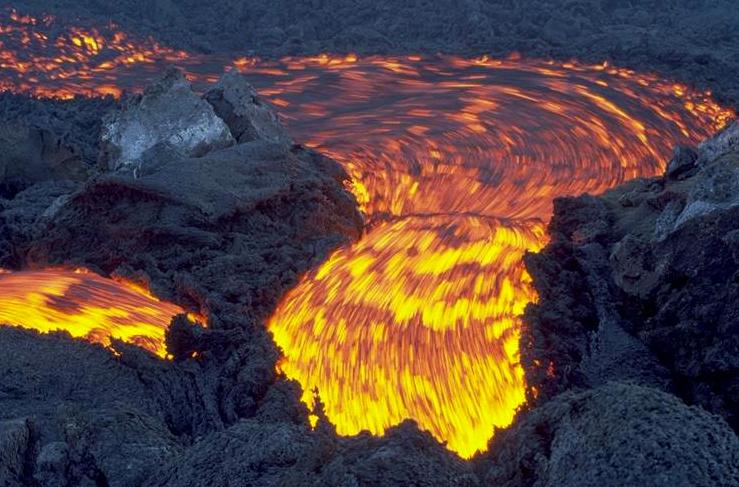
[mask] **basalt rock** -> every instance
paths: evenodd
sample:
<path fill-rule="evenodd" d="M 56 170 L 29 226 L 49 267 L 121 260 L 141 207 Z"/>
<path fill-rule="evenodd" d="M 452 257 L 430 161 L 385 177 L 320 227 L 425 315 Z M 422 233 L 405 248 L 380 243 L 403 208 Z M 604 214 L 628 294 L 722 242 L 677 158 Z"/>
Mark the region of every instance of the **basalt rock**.
<path fill-rule="evenodd" d="M 80 187 L 80 182 L 64 181 L 47 181 L 35 184 L 17 194 L 11 199 L 6 200 L 0 199 L 0 268 L 15 268 L 21 265 L 23 258 L 17 251 L 24 248 L 36 237 L 42 232 L 48 222 L 68 199 L 70 195 Z"/>
<path fill-rule="evenodd" d="M 255 140 L 261 140 L 289 145 L 293 142 L 281 124 L 276 114 L 266 101 L 261 98 L 253 87 L 247 83 L 246 79 L 236 71 L 232 70 L 224 74 L 217 84 L 207 91 L 203 97 L 213 108 L 217 116 L 221 118 L 228 126 L 234 139 L 239 143 L 243 143 Z"/>
<path fill-rule="evenodd" d="M 227 430 L 205 438 L 187 451 L 183 458 L 174 460 L 143 485 L 150 487 L 172 487 L 182 485 L 223 487 L 238 484 L 265 486 L 303 486 L 414 485 L 424 487 L 445 486 L 476 487 L 478 483 L 470 465 L 453 456 L 428 434 L 419 432 L 416 426 L 409 422 L 390 429 L 382 439 L 367 434 L 347 439 L 339 439 L 329 430 L 310 431 L 306 424 L 246 420 L 234 425 Z"/>
<path fill-rule="evenodd" d="M 74 148 L 66 145 L 51 131 L 19 122 L 13 123 L 0 123 L 0 197 L 11 198 L 21 191 L 39 182 L 46 181 L 63 180 L 84 181 L 88 176 L 88 167 Z"/>
<path fill-rule="evenodd" d="M 353 197 L 342 186 L 347 176 L 337 163 L 310 150 L 287 144 L 274 114 L 248 97 L 251 89 L 240 78 L 227 76 L 210 94 L 218 92 L 231 111 L 229 121 L 235 129 L 253 132 L 239 132 L 238 138 L 250 141 L 223 148 L 234 142 L 228 127 L 214 112 L 210 105 L 195 95 L 180 74 L 171 72 L 159 83 L 112 115 L 103 136 L 104 144 L 113 145 L 111 168 L 134 165 L 136 171 L 114 171 L 97 176 L 53 210 L 53 218 L 47 219 L 42 234 L 27 250 L 28 261 L 38 263 L 75 263 L 92 266 L 108 273 L 126 274 L 135 270 L 163 295 L 199 307 L 210 298 L 243 305 L 252 312 L 252 320 L 265 316 L 285 289 L 295 283 L 298 275 L 320 260 L 335 246 L 359 235 L 363 224 Z M 209 136 L 178 144 L 179 137 L 192 132 Z M 161 123 L 161 127 L 140 139 L 141 129 Z M 210 134 L 227 134 L 210 140 Z"/>
<path fill-rule="evenodd" d="M 33 422 L 26 418 L 0 421 L 0 485 L 12 487 L 25 485 L 30 479 L 37 448 L 37 433 Z"/>
<path fill-rule="evenodd" d="M 672 159 L 668 163 L 665 175 L 670 178 L 676 179 L 692 169 L 696 166 L 696 161 L 698 156 L 696 152 L 693 148 L 686 146 L 677 146 L 674 150 Z"/>
<path fill-rule="evenodd" d="M 739 146 L 734 135 L 739 129 L 737 122 L 698 147 L 695 167 L 680 178 L 666 177 L 632 181 L 597 198 L 588 196 L 557 201 L 550 227 L 552 242 L 538 255 L 526 258 L 541 299 L 527 308 L 522 351 L 530 382 L 538 389 L 538 401 L 545 402 L 568 388 L 592 387 L 610 380 L 630 380 L 676 394 L 687 402 L 724 417 L 735 430 L 739 430 L 739 417 L 735 406 L 739 401 L 739 272 L 734 235 L 739 227 Z"/>
<path fill-rule="evenodd" d="M 3 91 L 0 94 L 0 119 L 5 127 L 15 127 L 22 133 L 10 136 L 17 137 L 22 136 L 27 152 L 23 157 L 37 158 L 40 153 L 42 160 L 51 157 L 51 161 L 60 162 L 65 161 L 70 153 L 80 158 L 88 168 L 94 165 L 98 157 L 100 136 L 103 116 L 118 105 L 117 101 L 110 97 L 102 98 L 89 98 L 79 97 L 69 100 L 38 99 Z M 3 154 L 16 153 L 22 148 L 9 147 L 4 150 Z M 30 142 L 37 143 L 35 147 L 28 147 Z M 48 179 L 51 174 L 45 174 L 43 179 Z"/>
<path fill-rule="evenodd" d="M 498 433 L 492 441 L 491 452 L 480 465 L 483 484 L 504 487 L 620 487 L 626 485 L 649 487 L 707 487 L 739 484 L 739 439 L 721 418 L 710 414 L 698 407 L 689 407 L 673 396 L 651 389 L 629 384 L 611 383 L 604 386 L 582 392 L 562 394 L 541 407 L 523 415 L 512 428 Z"/>

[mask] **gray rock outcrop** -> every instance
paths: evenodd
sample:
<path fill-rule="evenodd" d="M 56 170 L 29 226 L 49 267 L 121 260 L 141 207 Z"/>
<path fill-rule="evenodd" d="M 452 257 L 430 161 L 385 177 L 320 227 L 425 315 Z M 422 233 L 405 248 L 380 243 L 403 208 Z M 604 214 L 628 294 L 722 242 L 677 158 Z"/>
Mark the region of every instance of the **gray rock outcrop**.
<path fill-rule="evenodd" d="M 243 143 L 256 140 L 288 145 L 293 142 L 281 124 L 276 114 L 270 106 L 260 97 L 252 86 L 248 84 L 245 78 L 234 69 L 224 74 L 216 85 L 209 89 L 203 97 L 213 108 L 217 116 L 221 118 L 228 126 L 234 139 L 239 143 Z"/>
<path fill-rule="evenodd" d="M 170 70 L 163 79 L 146 89 L 142 95 L 135 96 L 126 101 L 121 110 L 115 112 L 104 123 L 101 138 L 101 164 L 111 170 L 128 169 L 132 171 L 139 170 L 148 150 L 165 150 L 184 157 L 200 157 L 209 151 L 233 145 L 234 140 L 226 124 L 214 112 L 212 107 L 191 91 L 189 83 L 179 70 Z"/>

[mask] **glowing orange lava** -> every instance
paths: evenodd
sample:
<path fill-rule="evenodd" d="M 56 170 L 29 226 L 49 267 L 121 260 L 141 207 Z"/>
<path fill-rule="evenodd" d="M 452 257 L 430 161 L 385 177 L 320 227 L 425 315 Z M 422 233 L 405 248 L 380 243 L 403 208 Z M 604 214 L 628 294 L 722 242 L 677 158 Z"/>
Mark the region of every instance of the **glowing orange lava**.
<path fill-rule="evenodd" d="M 285 354 L 278 367 L 304 386 L 304 402 L 311 404 L 317 386 L 327 414 L 340 434 L 354 434 L 365 429 L 377 434 L 409 417 L 465 458 L 485 449 L 495 427 L 507 426 L 526 397 L 526 382 L 519 360 L 520 313 L 536 296 L 520 258 L 527 251 L 536 251 L 546 243 L 545 227 L 556 196 L 601 192 L 630 178 L 660 174 L 674 144 L 698 142 L 726 123 L 734 114 L 713 102 L 709 93 L 604 63 L 596 65 L 517 59 L 464 59 L 457 57 L 319 56 L 266 61 L 178 53 L 148 41 L 125 52 L 147 52 L 146 61 L 108 65 L 98 59 L 115 34 L 99 35 L 94 48 L 80 36 L 78 43 L 63 35 L 63 51 L 81 60 L 38 67 L 33 57 L 26 61 L 7 42 L 2 55 L 13 75 L 4 81 L 7 89 L 57 97 L 100 92 L 102 86 L 136 90 L 172 59 L 185 69 L 196 87 L 217 79 L 224 66 L 238 68 L 277 108 L 294 137 L 340 161 L 352 178 L 351 187 L 368 221 L 363 239 L 338 251 L 285 296 L 267 325 Z M 13 43 L 35 29 L 15 21 Z M 41 48 L 53 51 L 55 44 L 46 39 Z"/>
<path fill-rule="evenodd" d="M 173 316 L 185 312 L 180 306 L 160 301 L 138 285 L 124 281 L 108 279 L 83 270 L 54 269 L 50 269 L 13 272 L 0 272 L 0 323 L 32 329 L 46 333 L 58 330 L 65 330 L 72 336 L 108 346 L 113 338 L 137 345 L 161 357 L 166 357 L 164 336 Z"/>

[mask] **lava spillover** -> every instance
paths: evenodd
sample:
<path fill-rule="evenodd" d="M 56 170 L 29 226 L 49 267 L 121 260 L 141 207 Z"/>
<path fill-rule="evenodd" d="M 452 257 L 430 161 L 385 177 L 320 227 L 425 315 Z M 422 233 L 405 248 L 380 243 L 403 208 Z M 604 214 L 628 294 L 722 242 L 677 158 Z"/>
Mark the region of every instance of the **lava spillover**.
<path fill-rule="evenodd" d="M 49 268 L 14 272 L 0 270 L 0 323 L 18 324 L 42 332 L 49 332 L 60 329 L 68 331 L 72 336 L 109 346 L 112 338 L 137 345 L 161 357 L 166 357 L 165 333 L 173 316 L 186 312 L 176 305 L 158 300 L 143 287 L 128 281 L 108 279 L 83 269 Z"/>
<path fill-rule="evenodd" d="M 675 144 L 698 142 L 725 124 L 733 114 L 712 101 L 710 94 L 648 74 L 601 64 L 528 60 L 513 56 L 507 59 L 403 56 L 314 56 L 271 61 L 190 54 L 165 48 L 151 40 L 135 40 L 110 25 L 109 31 L 75 28 L 59 31 L 53 40 L 44 31 L 54 18 L 36 19 L 15 14 L 2 28 L 9 40 L 0 49 L 0 64 L 14 73 L 2 89 L 60 98 L 83 94 L 120 94 L 125 90 L 138 90 L 169 62 L 184 68 L 196 88 L 217 78 L 225 68 L 238 69 L 276 108 L 294 138 L 338 160 L 350 176 L 348 187 L 356 197 L 367 223 L 362 239 L 334 252 L 282 299 L 267 325 L 284 354 L 278 369 L 303 385 L 305 403 L 312 405 L 316 388 L 329 418 L 340 434 L 349 435 L 365 430 L 378 434 L 410 417 L 463 458 L 485 449 L 495 427 L 506 427 L 526 399 L 527 385 L 519 359 L 520 315 L 537 296 L 521 259 L 525 252 L 538 250 L 547 243 L 546 227 L 555 197 L 601 192 L 631 178 L 661 174 Z"/>

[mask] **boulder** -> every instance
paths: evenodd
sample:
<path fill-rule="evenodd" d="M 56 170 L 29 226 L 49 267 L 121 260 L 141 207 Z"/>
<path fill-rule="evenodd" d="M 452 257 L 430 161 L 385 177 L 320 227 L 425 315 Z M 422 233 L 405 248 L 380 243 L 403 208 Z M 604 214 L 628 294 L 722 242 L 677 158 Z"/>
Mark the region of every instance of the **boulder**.
<path fill-rule="evenodd" d="M 224 74 L 217 84 L 207 91 L 203 97 L 213 108 L 217 116 L 221 118 L 228 126 L 234 139 L 239 143 L 260 140 L 290 145 L 292 142 L 271 106 L 259 96 L 254 88 L 237 71 L 233 70 Z"/>
<path fill-rule="evenodd" d="M 628 294 L 644 298 L 650 294 L 659 283 L 663 271 L 662 263 L 657 263 L 649 245 L 632 235 L 628 235 L 614 245 L 610 260 L 614 280 L 618 286 Z"/>
<path fill-rule="evenodd" d="M 674 231 L 689 221 L 717 211 L 729 209 L 739 204 L 739 144 L 730 152 L 726 152 L 710 162 L 706 162 L 697 175 L 688 195 L 685 207 L 675 220 Z"/>
<path fill-rule="evenodd" d="M 665 175 L 669 178 L 676 179 L 682 175 L 695 167 L 698 154 L 694 149 L 688 146 L 675 146 L 672 159 L 668 163 Z"/>
<path fill-rule="evenodd" d="M 714 136 L 699 144 L 698 149 L 701 161 L 711 161 L 729 152 L 739 149 L 739 120 L 735 120 L 720 131 Z"/>
<path fill-rule="evenodd" d="M 148 150 L 166 150 L 185 157 L 199 157 L 213 150 L 233 145 L 234 141 L 227 125 L 214 112 L 212 107 L 193 92 L 189 83 L 179 70 L 170 70 L 161 80 L 146 89 L 142 95 L 135 96 L 126 101 L 120 111 L 116 111 L 105 120 L 102 130 L 100 162 L 110 170 L 118 170 L 123 168 L 135 171 L 140 170 Z"/>

